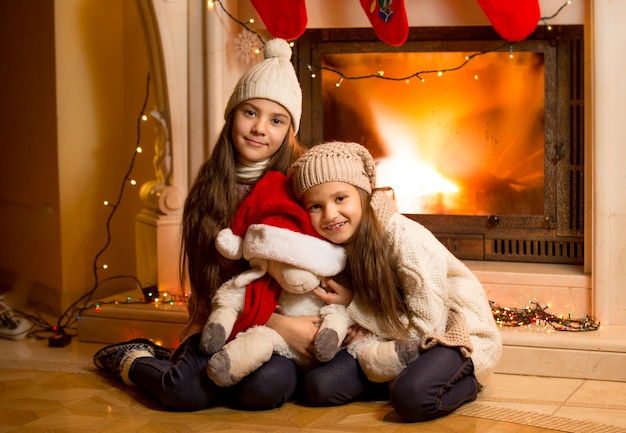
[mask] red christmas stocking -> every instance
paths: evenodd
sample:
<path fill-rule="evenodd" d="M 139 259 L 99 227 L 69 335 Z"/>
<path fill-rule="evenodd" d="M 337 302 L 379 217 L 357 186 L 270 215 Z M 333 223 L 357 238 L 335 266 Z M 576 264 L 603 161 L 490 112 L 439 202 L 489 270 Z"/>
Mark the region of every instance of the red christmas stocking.
<path fill-rule="evenodd" d="M 408 21 L 404 4 L 404 0 L 359 0 L 377 36 L 384 42 L 393 46 L 400 46 L 405 42 L 408 36 Z"/>
<path fill-rule="evenodd" d="M 272 36 L 276 38 L 281 38 L 289 41 L 294 40 L 301 36 L 306 29 L 307 19 L 305 0 L 250 0 L 253 6 Z"/>
<path fill-rule="evenodd" d="M 498 34 L 506 40 L 511 42 L 520 41 L 528 37 L 537 27 L 540 17 L 540 9 L 539 0 L 476 0 Z"/>

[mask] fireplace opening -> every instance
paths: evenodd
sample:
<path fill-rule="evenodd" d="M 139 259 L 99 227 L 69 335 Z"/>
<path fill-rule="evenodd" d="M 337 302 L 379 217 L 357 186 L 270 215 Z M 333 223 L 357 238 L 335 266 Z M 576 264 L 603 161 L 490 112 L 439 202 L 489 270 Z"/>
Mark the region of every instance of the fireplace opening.
<path fill-rule="evenodd" d="M 302 82 L 305 102 L 300 138 L 307 145 L 330 140 L 356 141 L 367 147 L 378 163 L 378 186 L 391 187 L 400 211 L 426 226 L 456 255 L 461 259 L 583 264 L 583 202 L 583 61 L 582 26 L 560 26 L 549 31 L 540 28 L 525 41 L 507 45 L 490 27 L 412 28 L 406 43 L 401 47 L 391 47 L 379 41 L 370 29 L 312 29 L 305 32 L 294 48 L 296 65 Z"/>
<path fill-rule="evenodd" d="M 481 215 L 543 215 L 544 179 L 544 52 L 491 52 L 475 57 L 460 70 L 434 75 L 423 75 L 424 83 L 417 77 L 400 82 L 387 80 L 343 80 L 340 85 L 334 69 L 352 77 L 366 76 L 374 70 L 385 76 L 402 77 L 406 71 L 437 70 L 463 64 L 471 52 L 418 52 L 395 53 L 342 53 L 322 55 L 322 87 L 324 138 L 353 137 L 370 149 L 377 161 L 379 186 L 393 187 L 400 212 L 411 214 Z"/>

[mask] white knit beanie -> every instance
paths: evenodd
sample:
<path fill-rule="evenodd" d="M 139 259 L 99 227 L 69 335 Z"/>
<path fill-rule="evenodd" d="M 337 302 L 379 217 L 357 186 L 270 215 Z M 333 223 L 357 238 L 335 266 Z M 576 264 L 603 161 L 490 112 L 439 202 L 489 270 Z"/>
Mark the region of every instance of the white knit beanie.
<path fill-rule="evenodd" d="M 257 98 L 270 100 L 280 104 L 290 113 L 296 134 L 299 129 L 302 110 L 302 91 L 294 68 L 290 60 L 293 51 L 286 40 L 276 38 L 267 42 L 263 48 L 264 60 L 254 66 L 241 76 L 227 104 L 224 115 L 226 119 L 231 111 L 240 103 L 247 100 Z"/>
<path fill-rule="evenodd" d="M 288 174 L 292 179 L 295 196 L 300 198 L 307 189 L 328 182 L 344 182 L 360 188 L 369 193 L 376 187 L 376 169 L 375 162 L 367 149 L 358 143 L 348 142 L 328 142 L 314 146 L 306 152 L 290 167 Z"/>

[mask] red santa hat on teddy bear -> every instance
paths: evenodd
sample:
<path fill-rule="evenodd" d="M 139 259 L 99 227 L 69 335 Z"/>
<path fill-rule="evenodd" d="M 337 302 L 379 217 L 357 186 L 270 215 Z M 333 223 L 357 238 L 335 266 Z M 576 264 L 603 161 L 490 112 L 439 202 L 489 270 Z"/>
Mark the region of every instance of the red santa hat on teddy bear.
<path fill-rule="evenodd" d="M 306 212 L 299 204 L 293 192 L 291 181 L 283 173 L 271 171 L 258 181 L 250 193 L 238 208 L 231 226 L 220 231 L 216 240 L 216 247 L 223 256 L 232 259 L 258 260 L 263 259 L 286 263 L 311 272 L 316 276 L 325 277 L 334 276 L 345 268 L 346 256 L 344 249 L 323 239 L 314 229 Z M 247 285 L 244 308 L 235 323 L 229 339 L 252 326 L 265 324 L 276 307 L 281 291 L 280 285 L 266 273 L 266 268 L 258 263 L 252 263 L 252 268 L 236 277 L 235 283 Z"/>
<path fill-rule="evenodd" d="M 231 227 L 221 230 L 216 239 L 216 247 L 223 256 L 232 259 L 243 258 L 247 260 L 257 258 L 283 262 L 307 270 L 319 276 L 335 276 L 345 267 L 346 255 L 344 249 L 323 239 L 314 229 L 306 212 L 299 204 L 294 194 L 290 180 L 281 172 L 271 171 L 259 180 L 253 189 L 240 206 L 234 217 Z"/>

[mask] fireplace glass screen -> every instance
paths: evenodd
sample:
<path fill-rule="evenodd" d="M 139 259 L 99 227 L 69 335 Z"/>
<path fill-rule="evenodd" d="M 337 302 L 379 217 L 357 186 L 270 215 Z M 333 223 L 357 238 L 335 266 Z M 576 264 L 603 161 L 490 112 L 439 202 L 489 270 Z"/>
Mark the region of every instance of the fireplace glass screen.
<path fill-rule="evenodd" d="M 544 57 L 541 52 L 487 52 L 465 61 L 473 52 L 407 52 L 326 54 L 322 56 L 322 80 L 324 141 L 339 137 L 364 144 L 376 157 L 378 169 L 378 186 L 392 187 L 400 211 L 409 214 L 487 215 L 544 215 Z M 435 71 L 402 80 L 408 71 Z M 342 79 L 342 77 L 364 77 L 373 75 L 383 78 Z M 462 68 L 441 73 L 436 71 L 451 69 L 464 64 Z"/>

